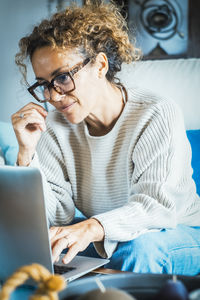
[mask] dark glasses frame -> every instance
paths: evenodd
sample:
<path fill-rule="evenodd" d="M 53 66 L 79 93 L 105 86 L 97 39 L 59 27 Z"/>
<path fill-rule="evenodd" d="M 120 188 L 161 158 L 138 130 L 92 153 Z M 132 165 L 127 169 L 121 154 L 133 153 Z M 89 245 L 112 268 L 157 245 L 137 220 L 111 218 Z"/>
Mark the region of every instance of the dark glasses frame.
<path fill-rule="evenodd" d="M 47 87 L 50 93 L 51 88 L 52 88 L 58 93 L 61 95 L 67 94 L 75 90 L 76 86 L 74 81 L 73 76 L 87 64 L 88 64 L 91 59 L 92 58 L 86 58 L 83 62 L 79 63 L 76 65 L 70 70 L 66 72 L 61 73 L 55 76 L 51 81 L 52 82 L 45 81 L 43 82 L 41 83 L 37 82 L 35 83 L 27 89 L 28 91 L 38 102 L 43 103 L 47 102 L 51 99 L 42 100 L 41 101 L 35 93 L 34 90 L 35 89 L 38 87 L 43 85 L 44 83 L 45 82 L 47 83 Z M 58 76 L 63 76 L 61 75 L 65 75 L 69 76 L 72 81 L 73 85 L 73 88 L 70 90 L 66 92 L 59 91 L 54 84 L 54 82 Z"/>

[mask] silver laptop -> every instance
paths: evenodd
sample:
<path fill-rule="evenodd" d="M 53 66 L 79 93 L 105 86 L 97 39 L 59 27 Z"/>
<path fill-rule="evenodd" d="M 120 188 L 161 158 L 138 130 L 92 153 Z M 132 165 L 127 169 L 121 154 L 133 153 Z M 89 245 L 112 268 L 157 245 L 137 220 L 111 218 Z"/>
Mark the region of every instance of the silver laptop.
<path fill-rule="evenodd" d="M 53 266 L 51 254 L 51 250 L 48 232 L 48 228 L 43 194 L 41 174 L 37 168 L 4 166 L 0 168 L 0 279 L 2 282 L 18 268 L 23 265 L 27 265 L 33 263 L 39 263 L 46 267 L 49 271 L 53 273 L 55 268 L 58 268 L 63 277 L 68 281 L 73 280 L 109 262 L 107 259 L 85 257 L 83 256 L 76 256 L 70 263 L 66 265 L 62 263 L 62 258 Z"/>

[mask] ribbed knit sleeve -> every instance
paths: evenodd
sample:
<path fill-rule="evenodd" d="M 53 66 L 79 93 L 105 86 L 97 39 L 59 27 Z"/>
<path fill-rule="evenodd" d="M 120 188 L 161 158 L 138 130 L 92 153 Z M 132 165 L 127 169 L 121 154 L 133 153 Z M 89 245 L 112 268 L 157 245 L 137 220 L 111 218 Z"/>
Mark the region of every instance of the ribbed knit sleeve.
<path fill-rule="evenodd" d="M 60 146 L 53 130 L 49 126 L 47 120 L 47 131 L 43 133 L 41 138 L 37 146 L 37 151 L 39 154 L 39 159 L 37 153 L 30 165 L 32 167 L 36 167 L 40 169 L 42 175 L 43 187 L 48 219 L 50 226 L 63 225 L 70 223 L 73 219 L 75 214 L 75 208 L 74 203 L 72 199 L 72 191 L 62 153 Z"/>

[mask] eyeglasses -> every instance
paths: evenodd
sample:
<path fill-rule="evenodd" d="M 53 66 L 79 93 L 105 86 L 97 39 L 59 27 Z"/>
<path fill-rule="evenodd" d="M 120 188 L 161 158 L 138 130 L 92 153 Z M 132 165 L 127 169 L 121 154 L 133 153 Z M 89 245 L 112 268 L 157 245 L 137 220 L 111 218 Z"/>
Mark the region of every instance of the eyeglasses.
<path fill-rule="evenodd" d="M 58 93 L 61 95 L 67 94 L 75 90 L 75 83 L 73 77 L 73 76 L 87 64 L 89 63 L 90 59 L 91 58 L 86 58 L 83 62 L 78 64 L 72 68 L 69 72 L 64 72 L 54 77 L 51 81 L 51 82 L 46 81 L 39 83 L 38 81 L 27 89 L 34 98 L 41 103 L 48 102 L 51 98 L 51 90 L 52 88 Z"/>

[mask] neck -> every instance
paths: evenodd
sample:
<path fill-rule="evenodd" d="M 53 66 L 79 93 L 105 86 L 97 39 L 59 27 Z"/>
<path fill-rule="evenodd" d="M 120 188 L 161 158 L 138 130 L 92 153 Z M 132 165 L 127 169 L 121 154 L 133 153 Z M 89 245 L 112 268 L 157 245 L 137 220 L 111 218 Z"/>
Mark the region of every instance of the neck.
<path fill-rule="evenodd" d="M 101 136 L 107 134 L 113 128 L 115 124 L 122 112 L 125 105 L 125 100 L 124 98 L 125 96 L 121 88 L 115 85 L 108 84 L 107 88 L 102 90 L 104 90 L 103 96 L 102 94 L 95 102 L 96 103 L 95 108 L 92 113 L 90 113 L 86 120 L 90 134 L 96 136 Z"/>

